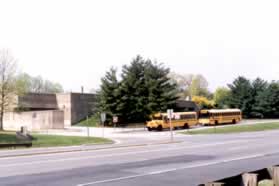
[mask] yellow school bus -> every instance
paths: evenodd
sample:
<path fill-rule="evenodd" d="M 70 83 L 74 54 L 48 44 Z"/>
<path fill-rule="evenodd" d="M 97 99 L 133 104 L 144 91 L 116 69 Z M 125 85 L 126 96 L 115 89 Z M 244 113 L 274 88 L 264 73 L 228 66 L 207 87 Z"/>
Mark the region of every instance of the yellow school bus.
<path fill-rule="evenodd" d="M 184 128 L 186 129 L 194 125 L 197 125 L 198 123 L 198 116 L 196 112 L 175 112 L 177 113 L 173 113 L 172 121 L 172 125 L 174 129 L 179 128 Z M 158 113 L 153 115 L 152 116 L 152 120 L 147 123 L 147 127 L 148 131 L 156 130 L 161 131 L 164 129 L 166 129 L 170 128 L 170 123 L 166 113 Z"/>
<path fill-rule="evenodd" d="M 199 123 L 203 125 L 216 125 L 220 124 L 231 123 L 235 124 L 241 121 L 242 119 L 242 113 L 240 109 L 212 109 L 210 110 L 201 110 L 199 114 Z"/>

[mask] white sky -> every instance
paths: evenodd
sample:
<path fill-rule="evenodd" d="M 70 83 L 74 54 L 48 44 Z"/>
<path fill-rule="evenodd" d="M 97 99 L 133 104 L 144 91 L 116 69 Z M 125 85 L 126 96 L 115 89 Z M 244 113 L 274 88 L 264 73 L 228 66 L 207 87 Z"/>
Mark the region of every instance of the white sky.
<path fill-rule="evenodd" d="M 279 2 L 267 0 L 218 0 L 125 0 L 23 0 L 0 0 L 0 48 L 9 48 L 17 59 L 22 70 L 32 75 L 41 75 L 45 78 L 59 82 L 64 86 L 65 90 L 79 91 L 82 84 L 86 90 L 99 87 L 100 79 L 111 66 L 119 67 L 130 62 L 138 53 L 146 58 L 156 59 L 160 62 L 164 62 L 166 66 L 179 73 L 201 73 L 209 80 L 211 90 L 219 86 L 223 86 L 230 82 L 239 75 L 243 75 L 249 78 L 261 77 L 268 80 L 279 80 Z"/>

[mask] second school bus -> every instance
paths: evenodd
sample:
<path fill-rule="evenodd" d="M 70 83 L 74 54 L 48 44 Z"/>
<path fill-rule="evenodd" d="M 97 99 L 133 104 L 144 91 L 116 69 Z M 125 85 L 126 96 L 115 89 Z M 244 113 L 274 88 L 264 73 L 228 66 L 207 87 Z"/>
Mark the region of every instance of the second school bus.
<path fill-rule="evenodd" d="M 241 121 L 242 119 L 242 113 L 240 109 L 212 109 L 210 110 L 201 110 L 199 114 L 199 123 L 205 125 L 215 125 L 227 123 L 231 123 L 235 124 Z"/>

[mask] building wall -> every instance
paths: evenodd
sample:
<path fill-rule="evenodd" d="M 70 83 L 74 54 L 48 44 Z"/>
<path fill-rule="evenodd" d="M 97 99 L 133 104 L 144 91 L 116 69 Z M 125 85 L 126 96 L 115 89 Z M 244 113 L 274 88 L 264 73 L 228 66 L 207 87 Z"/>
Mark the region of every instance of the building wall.
<path fill-rule="evenodd" d="M 4 129 L 7 130 L 20 130 L 21 125 L 22 126 L 26 126 L 29 131 L 36 131 L 48 129 L 63 129 L 64 127 L 64 112 L 62 111 L 56 110 L 52 110 L 50 111 L 39 111 L 19 112 L 13 112 L 5 113 L 4 116 Z"/>
<path fill-rule="evenodd" d="M 96 109 L 96 96 L 93 94 L 70 93 L 66 93 L 64 94 L 57 94 L 57 101 L 58 107 L 59 109 L 64 111 L 64 119 L 65 127 L 68 127 L 80 121 L 81 120 L 86 118 L 89 114 L 94 112 L 94 109 Z"/>
<path fill-rule="evenodd" d="M 70 124 L 74 124 L 84 119 L 89 115 L 95 112 L 96 108 L 96 96 L 93 94 L 86 94 L 72 93 L 71 96 L 71 119 L 72 123 Z"/>
<path fill-rule="evenodd" d="M 49 109 L 50 110 L 54 110 L 58 108 L 57 103 L 56 95 L 55 94 L 51 94 L 33 93 L 29 93 L 23 96 L 19 96 L 17 100 L 18 101 L 17 105 L 21 108 L 37 110 L 45 110 Z"/>
<path fill-rule="evenodd" d="M 26 112 L 20 112 L 6 113 L 4 120 L 7 129 L 15 130 L 19 130 L 21 126 L 27 126 L 29 130 L 38 130 L 50 128 L 62 128 L 69 127 L 74 124 L 85 118 L 91 113 L 93 113 L 96 106 L 96 96 L 93 94 L 69 93 L 53 94 L 44 94 L 30 93 L 23 96 L 17 97 L 17 105 L 13 108 L 20 108 L 24 110 L 26 109 Z"/>
<path fill-rule="evenodd" d="M 58 109 L 63 111 L 64 113 L 64 123 L 65 127 L 67 127 L 71 126 L 72 122 L 72 116 L 71 112 L 72 108 L 71 99 L 71 94 L 57 94 L 56 97 L 57 101 Z"/>

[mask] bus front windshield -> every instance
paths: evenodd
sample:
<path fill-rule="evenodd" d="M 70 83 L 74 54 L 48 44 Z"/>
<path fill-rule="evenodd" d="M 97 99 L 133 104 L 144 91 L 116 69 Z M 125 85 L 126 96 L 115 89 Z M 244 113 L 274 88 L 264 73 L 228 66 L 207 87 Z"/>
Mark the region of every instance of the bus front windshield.
<path fill-rule="evenodd" d="M 204 112 L 206 113 L 200 113 L 199 116 L 201 119 L 209 118 L 209 116 L 210 116 L 208 112 Z"/>
<path fill-rule="evenodd" d="M 162 120 L 163 119 L 162 115 L 153 115 L 152 118 L 152 120 Z"/>

